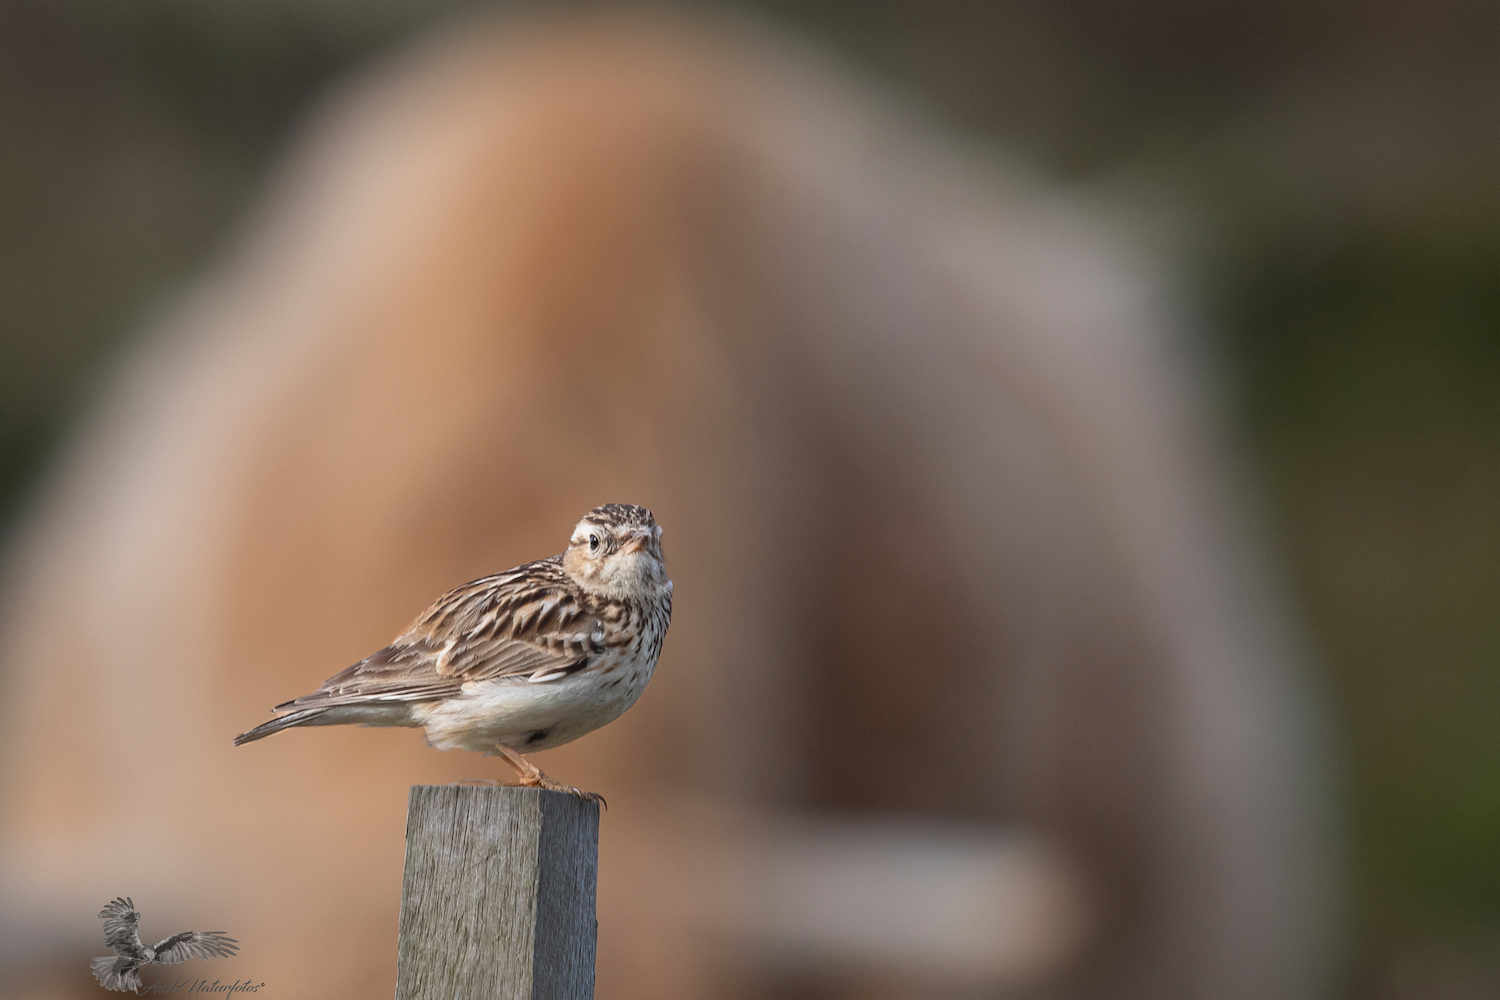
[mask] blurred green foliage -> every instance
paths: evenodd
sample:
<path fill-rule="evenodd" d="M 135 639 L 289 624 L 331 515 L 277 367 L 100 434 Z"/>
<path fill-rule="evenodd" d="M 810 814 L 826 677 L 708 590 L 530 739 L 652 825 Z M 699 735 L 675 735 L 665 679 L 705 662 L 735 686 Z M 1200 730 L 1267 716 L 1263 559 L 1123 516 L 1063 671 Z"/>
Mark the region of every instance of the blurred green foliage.
<path fill-rule="evenodd" d="M 1344 246 L 1310 266 L 1269 259 L 1246 281 L 1233 317 L 1245 370 L 1247 420 L 1282 533 L 1284 562 L 1291 567 L 1327 669 L 1342 732 L 1356 877 L 1354 907 L 1371 960 L 1412 940 L 1418 945 L 1483 927 L 1500 928 L 1500 425 L 1500 230 L 1500 224 L 1483 233 L 1381 228 L 1352 235 Z"/>
<path fill-rule="evenodd" d="M 1141 211 L 1182 205 L 1192 249 L 1182 263 L 1219 331 L 1245 443 L 1267 492 L 1265 507 L 1324 672 L 1343 756 L 1352 855 L 1356 993 L 1440 996 L 1443 973 L 1409 971 L 1433 948 L 1481 969 L 1477 996 L 1500 993 L 1500 918 L 1500 188 L 1493 180 L 1500 162 L 1500 8 L 1482 3 L 1092 2 L 927 3 L 769 0 L 753 10 L 841 51 L 855 68 L 920 102 L 978 144 L 1003 143 L 1084 192 L 1147 192 Z M 0 7 L 0 517 L 7 524 L 121 342 L 213 262 L 311 102 L 330 82 L 466 5 L 409 3 L 14 0 Z"/>

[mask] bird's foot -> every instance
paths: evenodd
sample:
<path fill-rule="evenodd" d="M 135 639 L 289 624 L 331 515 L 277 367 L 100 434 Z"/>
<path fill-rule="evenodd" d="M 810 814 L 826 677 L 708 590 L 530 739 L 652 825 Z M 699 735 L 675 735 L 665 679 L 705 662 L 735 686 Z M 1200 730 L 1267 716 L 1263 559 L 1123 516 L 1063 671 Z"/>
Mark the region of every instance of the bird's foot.
<path fill-rule="evenodd" d="M 525 757 L 503 743 L 498 743 L 495 748 L 496 752 L 508 762 L 519 774 L 518 786 L 523 787 L 535 787 L 572 794 L 587 801 L 598 802 L 607 810 L 607 803 L 603 796 L 597 793 L 583 791 L 575 787 L 562 784 L 549 777 Z"/>
<path fill-rule="evenodd" d="M 538 769 L 531 773 L 522 773 L 518 783 L 522 787 L 536 787 L 570 794 L 588 801 L 598 802 L 607 810 L 607 803 L 604 797 L 598 793 L 585 791 L 556 781 Z"/>

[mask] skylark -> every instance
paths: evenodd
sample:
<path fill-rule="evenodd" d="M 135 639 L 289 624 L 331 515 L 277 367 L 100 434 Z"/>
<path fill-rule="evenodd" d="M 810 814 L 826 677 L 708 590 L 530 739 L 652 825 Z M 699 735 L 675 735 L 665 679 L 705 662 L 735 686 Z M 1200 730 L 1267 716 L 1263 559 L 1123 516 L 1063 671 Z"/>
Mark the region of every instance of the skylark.
<path fill-rule="evenodd" d="M 520 784 L 564 791 L 597 801 L 601 797 L 555 782 L 520 753 L 565 744 L 617 718 L 637 700 L 652 676 L 670 620 L 673 585 L 667 575 L 660 546 L 661 530 L 648 509 L 632 505 L 608 504 L 591 510 L 577 525 L 565 552 L 468 583 L 440 597 L 389 645 L 328 679 L 317 691 L 278 705 L 273 711 L 286 713 L 234 738 L 237 746 L 294 726 L 347 724 L 424 727 L 429 744 L 440 749 L 458 748 L 503 756 L 520 774 Z"/>

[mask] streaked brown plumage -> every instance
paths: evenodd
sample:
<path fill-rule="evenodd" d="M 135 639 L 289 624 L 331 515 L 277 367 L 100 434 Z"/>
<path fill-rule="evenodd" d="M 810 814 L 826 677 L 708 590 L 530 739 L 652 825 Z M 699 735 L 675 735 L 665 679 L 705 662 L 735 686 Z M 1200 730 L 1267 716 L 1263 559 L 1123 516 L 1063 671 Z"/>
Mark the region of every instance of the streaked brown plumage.
<path fill-rule="evenodd" d="M 429 744 L 444 749 L 459 748 L 502 755 L 520 772 L 522 783 L 598 798 L 550 780 L 518 752 L 559 746 L 615 719 L 635 702 L 651 677 L 670 620 L 672 590 L 660 549 L 661 530 L 647 508 L 612 503 L 592 510 L 579 522 L 565 552 L 468 583 L 440 597 L 388 646 L 333 676 L 316 691 L 275 707 L 284 714 L 234 738 L 237 746 L 293 726 L 347 724 L 425 727 Z"/>

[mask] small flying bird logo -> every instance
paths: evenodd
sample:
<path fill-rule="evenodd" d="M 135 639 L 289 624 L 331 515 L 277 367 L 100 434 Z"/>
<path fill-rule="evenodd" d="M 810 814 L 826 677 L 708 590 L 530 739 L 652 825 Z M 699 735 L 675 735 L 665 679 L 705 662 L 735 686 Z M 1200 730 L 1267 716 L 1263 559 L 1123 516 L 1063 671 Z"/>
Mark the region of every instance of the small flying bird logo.
<path fill-rule="evenodd" d="M 106 943 L 117 954 L 93 959 L 91 963 L 92 970 L 100 985 L 109 990 L 139 992 L 142 984 L 138 969 L 147 964 L 173 964 L 196 958 L 233 957 L 238 949 L 237 941 L 221 931 L 188 931 L 172 935 L 151 946 L 144 945 L 138 933 L 140 914 L 129 897 L 119 897 L 104 906 L 98 915 L 105 921 L 103 929 Z"/>

